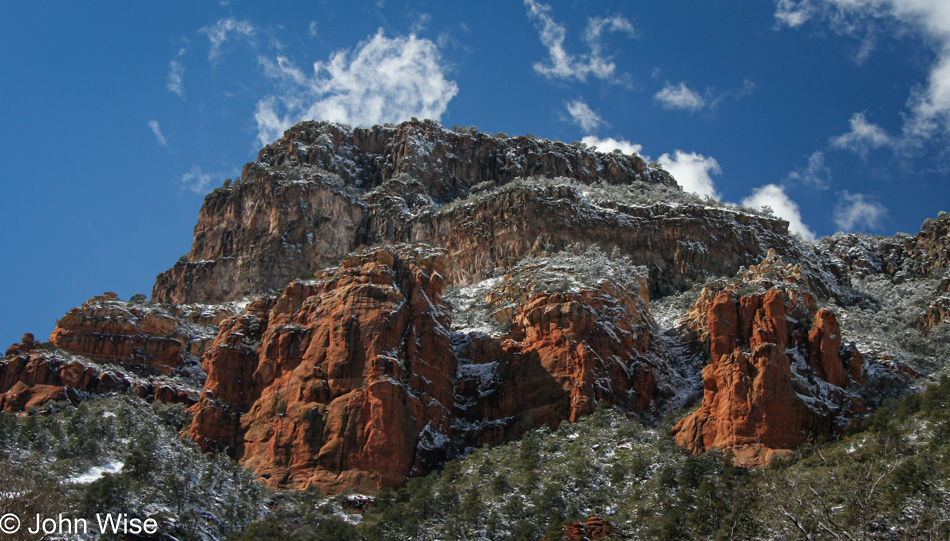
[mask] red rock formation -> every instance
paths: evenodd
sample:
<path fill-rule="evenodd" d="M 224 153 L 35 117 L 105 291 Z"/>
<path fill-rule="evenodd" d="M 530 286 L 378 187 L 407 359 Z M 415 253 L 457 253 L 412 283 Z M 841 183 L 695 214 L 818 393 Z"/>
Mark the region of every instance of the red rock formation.
<path fill-rule="evenodd" d="M 121 373 L 107 372 L 74 360 L 64 360 L 52 354 L 41 351 L 34 351 L 27 354 L 22 353 L 0 360 L 0 411 L 17 412 L 40 406 L 49 401 L 67 399 L 77 404 L 82 398 L 80 392 L 92 392 L 101 393 L 125 390 L 131 385 L 128 379 Z"/>
<path fill-rule="evenodd" d="M 26 333 L 21 337 L 21 342 L 12 344 L 5 352 L 4 357 L 12 356 L 21 353 L 27 353 L 34 350 L 37 347 L 33 333 Z"/>
<path fill-rule="evenodd" d="M 640 356 L 649 346 L 652 333 L 644 299 L 606 281 L 599 289 L 591 288 L 569 293 L 539 293 L 529 300 L 514 315 L 511 334 L 504 337 L 477 336 L 460 354 L 472 361 L 461 368 L 456 400 L 457 411 L 467 442 L 472 445 L 495 443 L 519 437 L 528 430 L 543 425 L 557 427 L 563 421 L 573 421 L 593 412 L 598 401 L 626 406 L 640 412 L 651 404 L 655 390 L 651 364 Z"/>
<path fill-rule="evenodd" d="M 861 382 L 862 357 L 853 347 L 840 356 L 840 329 L 832 312 L 822 309 L 815 314 L 812 328 L 806 333 L 789 324 L 785 313 L 798 312 L 803 308 L 792 299 L 808 299 L 805 295 L 787 296 L 782 289 L 774 288 L 763 294 L 749 295 L 737 299 L 735 293 L 727 290 L 720 293 L 709 306 L 707 319 L 712 361 L 703 370 L 704 395 L 701 409 L 679 421 L 673 430 L 675 440 L 696 454 L 714 448 L 732 450 L 738 463 L 760 466 L 816 436 L 830 436 L 836 417 L 861 410 L 862 404 L 852 403 L 856 397 L 846 398 L 839 388 Z M 801 388 L 806 378 L 795 379 L 786 347 L 794 348 L 803 359 L 808 359 L 814 375 L 834 386 L 825 392 L 818 391 L 807 401 L 803 398 L 810 390 Z M 826 401 L 824 409 L 815 406 L 817 396 Z"/>
<path fill-rule="evenodd" d="M 294 282 L 287 287 L 264 318 L 243 314 L 224 322 L 218 337 L 202 361 L 208 376 L 191 426 L 185 433 L 204 448 L 225 447 L 273 487 L 296 488 L 315 487 L 326 493 L 337 493 L 347 488 L 369 493 L 383 486 L 401 486 L 409 476 L 427 472 L 440 458 L 450 430 L 456 359 L 450 342 L 448 309 L 441 299 L 443 260 L 440 252 L 424 247 L 398 249 L 388 248 L 346 257 L 338 274 L 319 282 Z"/>
<path fill-rule="evenodd" d="M 946 296 L 942 296 L 937 298 L 919 318 L 917 326 L 917 330 L 924 334 L 928 334 L 932 328 L 936 326 L 942 322 L 950 320 L 950 297 Z"/>
<path fill-rule="evenodd" d="M 607 521 L 598 517 L 591 517 L 585 523 L 575 522 L 563 525 L 564 537 L 569 541 L 593 541 L 601 539 L 621 539 L 621 531 Z M 548 537 L 543 537 L 541 541 L 546 541 Z"/>
<path fill-rule="evenodd" d="M 49 340 L 54 346 L 95 360 L 117 362 L 127 366 L 134 366 L 168 375 L 183 366 L 185 352 L 199 357 L 211 342 L 216 330 L 215 324 L 226 315 L 219 310 L 203 317 L 199 311 L 189 311 L 187 307 L 178 307 L 179 313 L 169 313 L 156 308 L 148 308 L 118 300 L 114 293 L 106 293 L 101 296 L 91 298 L 81 306 L 71 310 L 59 320 Z M 184 325 L 186 321 L 197 325 Z"/>
<path fill-rule="evenodd" d="M 812 368 L 818 376 L 835 386 L 842 387 L 847 385 L 848 379 L 839 356 L 839 351 L 841 343 L 840 329 L 834 314 L 827 310 L 819 310 L 815 316 L 813 327 L 808 333 L 809 349 L 809 359 Z"/>

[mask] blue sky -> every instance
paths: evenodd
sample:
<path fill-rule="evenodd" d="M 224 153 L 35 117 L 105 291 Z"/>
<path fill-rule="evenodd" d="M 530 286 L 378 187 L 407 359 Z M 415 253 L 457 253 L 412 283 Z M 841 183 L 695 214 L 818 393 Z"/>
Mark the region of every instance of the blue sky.
<path fill-rule="evenodd" d="M 45 340 L 59 317 L 91 296 L 113 290 L 123 298 L 151 291 L 154 277 L 188 251 L 203 196 L 254 158 L 258 149 L 295 121 L 314 117 L 365 125 L 429 116 L 447 125 L 476 126 L 482 131 L 525 134 L 635 151 L 664 164 L 686 188 L 734 203 L 768 205 L 808 239 L 844 230 L 883 234 L 917 231 L 922 221 L 947 208 L 950 138 L 950 3 L 945 0 L 575 1 L 440 2 L 380 0 L 369 2 L 232 2 L 1 3 L 0 120 L 3 195 L 0 342 L 11 343 L 28 331 Z"/>

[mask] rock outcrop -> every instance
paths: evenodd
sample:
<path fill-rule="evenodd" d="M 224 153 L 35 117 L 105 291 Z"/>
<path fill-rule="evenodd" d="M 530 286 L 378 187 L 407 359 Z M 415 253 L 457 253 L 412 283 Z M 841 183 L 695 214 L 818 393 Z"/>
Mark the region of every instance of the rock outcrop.
<path fill-rule="evenodd" d="M 576 242 L 620 250 L 651 268 L 650 287 L 655 291 L 665 287 L 684 288 L 706 273 L 729 274 L 760 259 L 771 248 L 787 254 L 798 249 L 788 240 L 786 221 L 734 208 L 709 205 L 682 193 L 667 172 L 649 167 L 639 156 L 599 153 L 585 147 L 523 137 L 506 138 L 451 131 L 429 122 L 408 122 L 393 128 L 352 129 L 326 123 L 302 123 L 287 131 L 284 138 L 260 151 L 257 162 L 246 165 L 241 181 L 207 195 L 195 231 L 192 249 L 180 262 L 157 278 L 152 297 L 162 303 L 220 302 L 280 288 L 296 276 L 335 262 L 354 249 L 382 244 L 423 242 L 447 249 L 446 279 L 462 286 L 511 269 L 529 251 L 539 236 L 544 236 L 554 251 Z"/>
<path fill-rule="evenodd" d="M 0 410 L 11 412 L 20 412 L 41 406 L 51 400 L 68 400 L 74 404 L 79 402 L 86 393 L 101 393 L 126 390 L 133 385 L 123 373 L 105 370 L 78 360 L 66 360 L 48 352 L 36 350 L 31 352 L 9 355 L 0 361 Z"/>
<path fill-rule="evenodd" d="M 346 488 L 369 493 L 383 486 L 401 486 L 409 476 L 425 473 L 441 459 L 450 435 L 456 361 L 449 334 L 450 316 L 441 298 L 443 259 L 441 251 L 419 246 L 382 249 L 346 257 L 339 271 L 318 281 L 292 282 L 266 313 L 238 315 L 222 323 L 220 334 L 202 360 L 208 376 L 192 425 L 185 433 L 205 448 L 226 448 L 273 487 L 292 488 L 314 487 L 326 493 L 337 493 Z"/>
<path fill-rule="evenodd" d="M 608 521 L 595 516 L 588 519 L 585 523 L 575 522 L 563 525 L 563 539 L 570 541 L 593 541 L 601 539 L 622 539 L 621 531 Z M 542 541 L 549 540 L 545 536 Z"/>
<path fill-rule="evenodd" d="M 861 399 L 844 389 L 862 383 L 862 358 L 855 348 L 841 348 L 840 328 L 833 313 L 827 310 L 815 310 L 814 299 L 799 292 L 788 294 L 784 288 L 774 287 L 763 294 L 738 295 L 730 290 L 721 291 L 709 305 L 706 319 L 711 357 L 702 374 L 704 393 L 701 408 L 677 423 L 673 430 L 675 441 L 697 454 L 714 448 L 731 450 L 741 465 L 763 465 L 815 438 L 831 436 L 840 421 L 858 410 L 863 410 Z"/>
<path fill-rule="evenodd" d="M 650 406 L 655 387 L 650 363 L 643 357 L 653 334 L 644 279 L 633 292 L 610 280 L 576 290 L 553 291 L 540 280 L 511 275 L 489 297 L 496 305 L 495 316 L 512 329 L 504 336 L 450 334 L 450 308 L 442 298 L 445 252 L 422 245 L 399 245 L 348 255 L 337 271 L 318 273 L 316 281 L 293 281 L 276 300 L 251 303 L 246 312 L 222 322 L 220 334 L 202 359 L 207 379 L 187 435 L 205 449 L 226 449 L 275 488 L 315 488 L 331 494 L 348 489 L 366 493 L 385 486 L 401 486 L 411 476 L 427 473 L 453 447 L 505 442 L 543 424 L 554 427 L 593 412 L 598 401 L 622 405 L 638 412 Z"/>
<path fill-rule="evenodd" d="M 622 406 L 634 411 L 643 411 L 651 404 L 656 386 L 650 364 L 642 355 L 649 347 L 653 332 L 653 323 L 647 310 L 648 300 L 644 282 L 640 291 L 631 293 L 618 284 L 608 281 L 597 287 L 585 287 L 569 292 L 532 292 L 509 276 L 488 298 L 504 308 L 495 312 L 495 317 L 511 324 L 511 332 L 503 337 L 474 333 L 468 336 L 459 353 L 461 360 L 456 397 L 456 424 L 467 445 L 477 446 L 511 440 L 530 429 L 545 425 L 556 428 L 563 421 L 574 421 L 593 412 L 598 401 Z"/>
<path fill-rule="evenodd" d="M 146 400 L 170 403 L 194 404 L 198 397 L 197 390 L 178 380 L 165 380 L 159 377 L 150 379 L 135 377 L 113 367 L 105 366 L 85 358 L 64 354 L 58 351 L 33 350 L 26 352 L 8 353 L 0 362 L 0 410 L 15 413 L 41 407 L 50 401 L 65 400 L 75 405 L 89 397 L 99 394 L 121 392 L 131 389 Z"/>
<path fill-rule="evenodd" d="M 205 305 L 163 306 L 142 301 L 120 301 L 114 293 L 104 293 L 71 310 L 59 320 L 47 343 L 41 349 L 30 332 L 24 335 L 20 343 L 11 345 L 0 364 L 0 409 L 18 412 L 41 406 L 51 400 L 67 400 L 75 404 L 92 395 L 131 389 L 144 399 L 192 405 L 197 401 L 198 390 L 205 380 L 197 359 L 216 337 L 219 323 L 238 310 L 236 306 L 209 306 Z"/>
<path fill-rule="evenodd" d="M 118 300 L 116 293 L 108 293 L 92 298 L 81 306 L 70 310 L 58 323 L 50 337 L 50 343 L 54 346 L 91 359 L 118 363 L 145 373 L 171 374 L 185 365 L 186 355 L 197 359 L 210 344 L 217 332 L 217 324 L 231 313 L 222 308 L 194 307 L 184 306 L 168 311 L 156 306 L 147 306 Z"/>

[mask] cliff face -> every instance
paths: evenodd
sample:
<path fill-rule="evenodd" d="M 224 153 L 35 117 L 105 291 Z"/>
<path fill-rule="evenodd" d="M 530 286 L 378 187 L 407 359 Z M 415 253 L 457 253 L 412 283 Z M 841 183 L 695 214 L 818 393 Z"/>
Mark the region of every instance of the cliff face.
<path fill-rule="evenodd" d="M 118 300 L 113 292 L 90 299 L 80 307 L 74 308 L 59 320 L 50 337 L 50 343 L 58 348 L 99 361 L 112 361 L 128 366 L 168 375 L 184 367 L 187 355 L 197 359 L 210 344 L 217 331 L 217 325 L 231 313 L 222 308 L 207 312 L 181 307 L 172 312 L 146 308 Z"/>
<path fill-rule="evenodd" d="M 203 362 L 208 376 L 189 435 L 205 448 L 226 447 L 272 486 L 286 488 L 314 487 L 332 494 L 348 488 L 365 492 L 402 484 L 411 475 L 427 471 L 441 458 L 450 434 L 456 360 L 450 341 L 448 311 L 441 299 L 443 259 L 442 252 L 424 247 L 386 248 L 346 258 L 338 272 L 318 282 L 292 282 L 266 313 L 241 315 L 226 322 Z M 260 337 L 256 348 L 250 341 Z"/>
<path fill-rule="evenodd" d="M 451 131 L 431 121 L 409 121 L 394 127 L 351 128 L 329 123 L 303 122 L 289 129 L 280 140 L 262 149 L 258 156 L 258 163 L 265 167 L 303 167 L 316 168 L 337 175 L 346 183 L 369 191 L 403 174 L 419 182 L 428 196 L 438 203 L 447 203 L 467 194 L 471 187 L 484 182 L 500 186 L 520 177 L 569 177 L 586 184 L 602 181 L 612 184 L 627 183 L 638 180 L 676 185 L 662 170 L 650 169 L 641 157 L 618 153 L 597 153 L 579 144 L 573 145 L 526 136 L 501 137 L 480 133 Z"/>
<path fill-rule="evenodd" d="M 792 250 L 785 221 L 707 204 L 681 193 L 668 173 L 648 167 L 641 158 L 618 153 L 602 154 L 583 147 L 525 137 L 506 138 L 456 133 L 430 122 L 407 122 L 395 128 L 349 129 L 327 123 L 302 123 L 288 131 L 282 140 L 261 150 L 257 162 L 246 165 L 240 183 L 209 193 L 201 211 L 192 249 L 186 258 L 157 278 L 152 297 L 159 302 L 220 302 L 279 288 L 297 275 L 334 262 L 357 247 L 402 242 L 423 242 L 448 249 L 447 280 L 464 285 L 510 269 L 542 235 L 555 250 L 576 242 L 624 250 L 642 264 L 651 264 L 651 289 L 669 285 L 680 290 L 705 273 L 734 273 L 740 266 L 753 264 L 771 248 L 785 254 Z M 684 200 L 680 203 L 657 203 L 663 194 Z"/>
<path fill-rule="evenodd" d="M 433 123 L 412 121 L 394 127 L 352 128 L 324 123 L 300 123 L 246 165 L 238 182 L 207 195 L 188 256 L 157 278 L 152 302 L 119 300 L 113 293 L 93 298 L 64 315 L 45 346 L 27 334 L 0 359 L 0 409 L 21 413 L 58 399 L 74 403 L 97 394 L 131 390 L 150 400 L 187 403 L 195 417 L 183 434 L 206 450 L 225 450 L 273 488 L 366 493 L 403 484 L 466 448 L 509 441 L 534 428 L 575 421 L 607 403 L 654 421 L 702 391 L 700 408 L 675 424 L 674 439 L 694 453 L 726 448 L 744 465 L 763 465 L 814 438 L 835 436 L 851 416 L 867 412 L 866 397 L 911 373 L 900 360 L 940 353 L 926 337 L 948 336 L 950 215 L 927 221 L 920 233 L 889 238 L 839 234 L 808 246 L 788 236 L 786 221 L 683 193 L 668 174 L 635 156 L 599 153 L 578 144 L 450 131 Z M 898 313 L 884 293 L 899 286 L 911 297 Z M 573 535 L 591 534 L 591 526 L 573 525 Z M 898 337 L 883 345 L 874 332 Z"/>
<path fill-rule="evenodd" d="M 198 359 L 212 342 L 218 331 L 218 324 L 237 311 L 237 306 L 210 306 L 204 305 L 160 306 L 153 303 L 122 301 L 113 293 L 104 293 L 71 310 L 59 320 L 47 343 L 40 345 L 32 334 L 26 333 L 21 342 L 10 346 L 0 362 L 0 409 L 12 412 L 21 412 L 40 407 L 52 400 L 66 400 L 74 404 L 90 396 L 132 389 L 144 399 L 193 405 L 205 377 L 198 365 Z"/>
<path fill-rule="evenodd" d="M 650 363 L 640 355 L 648 348 L 654 327 L 648 313 L 645 283 L 634 293 L 612 282 L 567 293 L 530 290 L 539 281 L 518 282 L 513 275 L 496 289 L 492 300 L 507 307 L 496 316 L 508 320 L 512 330 L 505 336 L 451 334 L 451 308 L 441 299 L 446 263 L 444 251 L 421 245 L 380 248 L 346 257 L 340 268 L 313 281 L 291 283 L 275 301 L 252 303 L 246 313 L 227 320 L 202 362 L 208 376 L 187 435 L 206 449 L 225 448 L 274 487 L 301 488 L 312 486 L 330 494 L 349 489 L 365 492 L 404 484 L 409 477 L 429 472 L 454 445 L 479 445 L 510 440 L 535 427 L 573 421 L 592 412 L 599 400 L 641 411 L 650 405 L 655 386 Z"/>
<path fill-rule="evenodd" d="M 655 332 L 655 325 L 649 313 L 645 279 L 630 284 L 639 288 L 632 291 L 609 276 L 582 277 L 552 270 L 557 264 L 557 258 L 544 258 L 530 264 L 518 266 L 484 296 L 492 316 L 503 327 L 511 326 L 507 334 L 495 335 L 473 332 L 457 337 L 460 362 L 455 401 L 458 431 L 466 446 L 493 444 L 519 437 L 528 430 L 543 425 L 554 427 L 565 421 L 572 422 L 593 412 L 598 402 L 619 405 L 637 413 L 651 406 L 656 389 L 652 365 L 645 356 Z M 578 282 L 576 288 L 556 284 L 568 276 Z"/>
<path fill-rule="evenodd" d="M 696 454 L 715 448 L 731 450 L 741 465 L 763 465 L 818 437 L 832 438 L 851 415 L 866 413 L 867 409 L 856 391 L 864 383 L 863 374 L 866 368 L 878 372 L 880 367 L 866 367 L 863 355 L 853 346 L 842 347 L 841 331 L 834 311 L 817 308 L 816 298 L 793 277 L 802 277 L 795 268 L 773 255 L 760 266 L 751 268 L 743 280 L 717 293 L 711 289 L 706 289 L 688 313 L 686 326 L 704 326 L 711 361 L 702 370 L 703 397 L 700 409 L 679 421 L 672 431 L 676 441 Z M 764 293 L 737 294 L 735 289 L 749 287 L 769 287 Z M 775 283 L 763 276 L 777 277 L 777 268 L 793 281 Z"/>

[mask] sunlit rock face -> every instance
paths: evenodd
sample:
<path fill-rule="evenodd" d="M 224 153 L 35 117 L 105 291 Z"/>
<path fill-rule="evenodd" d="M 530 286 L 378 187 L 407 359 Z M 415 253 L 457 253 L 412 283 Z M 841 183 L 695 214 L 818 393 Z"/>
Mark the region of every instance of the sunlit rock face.
<path fill-rule="evenodd" d="M 708 294 L 697 301 L 708 305 L 706 321 L 711 359 L 702 372 L 704 394 L 700 409 L 679 421 L 673 430 L 675 440 L 695 453 L 716 449 L 730 449 L 740 464 L 763 465 L 815 438 L 831 436 L 840 421 L 855 413 L 864 413 L 863 401 L 845 389 L 862 384 L 862 357 L 855 348 L 841 348 L 841 332 L 834 314 L 827 310 L 816 310 L 815 298 L 798 292 L 787 294 L 781 287 L 773 287 L 763 294 L 738 295 L 732 290 L 721 291 L 710 303 Z"/>

